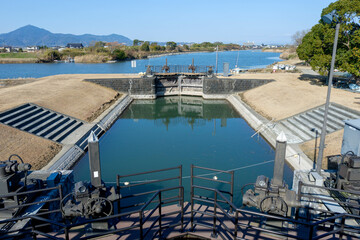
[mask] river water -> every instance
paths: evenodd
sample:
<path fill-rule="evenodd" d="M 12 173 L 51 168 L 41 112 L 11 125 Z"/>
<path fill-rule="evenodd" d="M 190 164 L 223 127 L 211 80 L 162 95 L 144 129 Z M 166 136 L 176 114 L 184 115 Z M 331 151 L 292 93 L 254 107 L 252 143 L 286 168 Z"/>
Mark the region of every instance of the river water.
<path fill-rule="evenodd" d="M 168 97 L 147 101 L 135 100 L 114 124 L 111 129 L 100 138 L 100 155 L 103 181 L 113 184 L 116 180 L 116 174 L 124 175 L 183 165 L 183 184 L 185 188 L 185 197 L 188 201 L 190 184 L 189 177 L 191 164 L 211 168 L 226 170 L 235 170 L 235 202 L 238 206 L 241 202 L 240 189 L 245 184 L 255 182 L 257 176 L 262 174 L 271 178 L 273 173 L 274 151 L 262 137 L 253 136 L 255 132 L 226 100 L 205 100 L 195 97 Z M 88 155 L 86 154 L 74 168 L 75 180 L 89 179 Z M 155 175 L 139 178 L 123 179 L 132 183 L 139 181 L 152 180 L 167 176 L 162 175 Z M 292 172 L 289 167 L 285 165 L 285 181 L 292 186 Z M 220 179 L 227 176 L 220 174 L 216 176 Z M 160 186 L 154 183 L 154 188 Z"/>
<path fill-rule="evenodd" d="M 200 52 L 198 53 L 192 53 L 158 57 L 146 59 L 136 60 L 136 68 L 131 68 L 131 61 L 126 61 L 115 63 L 87 64 L 75 63 L 21 64 L 0 64 L 0 79 L 17 78 L 36 78 L 59 74 L 76 74 L 99 73 L 131 73 L 146 72 L 146 65 L 164 65 L 167 58 L 169 65 L 190 65 L 193 58 L 195 65 L 214 66 L 216 65 L 216 52 Z M 224 61 L 230 63 L 230 68 L 234 68 L 237 63 L 238 67 L 246 69 L 263 68 L 273 63 L 281 60 L 279 57 L 281 53 L 263 52 L 259 50 L 254 51 L 250 50 L 245 50 L 241 51 L 236 51 L 218 52 L 218 72 L 222 72 L 223 65 Z"/>

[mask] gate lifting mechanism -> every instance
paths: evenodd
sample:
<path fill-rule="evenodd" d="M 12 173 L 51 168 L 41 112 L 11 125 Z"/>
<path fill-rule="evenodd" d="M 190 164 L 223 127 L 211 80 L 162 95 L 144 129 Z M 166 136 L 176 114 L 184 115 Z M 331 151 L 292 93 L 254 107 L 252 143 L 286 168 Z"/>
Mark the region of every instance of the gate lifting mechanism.
<path fill-rule="evenodd" d="M 89 160 L 91 179 L 91 183 L 87 184 L 82 181 L 75 183 L 74 192 L 67 195 L 62 201 L 60 206 L 63 216 L 67 218 L 79 217 L 92 218 L 97 218 L 109 216 L 113 214 L 113 202 L 119 199 L 119 194 L 117 194 L 114 187 L 106 187 L 101 178 L 101 170 L 99 154 L 99 144 L 98 139 L 95 134 L 91 132 L 88 140 Z M 103 229 L 105 230 L 109 228 L 109 223 L 107 222 L 98 222 L 92 223 L 92 229 Z"/>
<path fill-rule="evenodd" d="M 21 192 L 27 190 L 27 182 L 26 184 L 27 172 L 31 169 L 31 165 L 27 163 L 23 163 L 23 160 L 18 155 L 14 154 L 9 157 L 8 161 L 0 161 L 0 195 L 5 195 L 9 194 L 13 192 Z M 21 202 L 25 202 L 29 200 L 31 196 L 27 196 L 22 197 L 10 196 L 12 197 L 0 198 L 0 207 L 7 208 L 8 210 L 1 213 L 0 217 L 13 217 L 20 208 L 12 208 L 12 206 L 20 205 Z M 16 157 L 22 162 L 18 164 L 17 160 L 12 160 L 12 157 Z M 25 177 L 24 183 L 21 182 L 21 179 Z M 32 185 L 30 188 L 34 188 Z"/>
<path fill-rule="evenodd" d="M 295 191 L 289 190 L 287 184 L 284 183 L 283 179 L 286 148 L 286 142 L 287 140 L 285 135 L 282 131 L 276 140 L 276 148 L 273 179 L 269 182 L 269 178 L 263 175 L 258 176 L 255 184 L 254 185 L 254 189 L 248 189 L 243 196 L 243 204 L 250 207 L 255 207 L 259 209 L 263 212 L 275 214 L 285 216 L 291 216 L 291 207 L 299 207 L 300 203 L 297 199 Z M 243 190 L 246 185 L 241 189 Z"/>

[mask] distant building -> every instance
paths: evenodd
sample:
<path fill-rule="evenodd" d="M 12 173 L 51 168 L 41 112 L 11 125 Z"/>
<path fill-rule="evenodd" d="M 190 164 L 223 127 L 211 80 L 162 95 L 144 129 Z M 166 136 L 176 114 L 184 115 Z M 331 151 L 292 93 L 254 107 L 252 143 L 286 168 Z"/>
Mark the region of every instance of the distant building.
<path fill-rule="evenodd" d="M 13 48 L 10 46 L 2 46 L 1 48 L 0 46 L 0 50 L 2 50 L 4 52 L 12 52 Z"/>
<path fill-rule="evenodd" d="M 242 45 L 246 47 L 251 47 L 255 46 L 255 43 L 253 42 L 247 41 L 249 42 L 246 42 Z"/>
<path fill-rule="evenodd" d="M 66 45 L 66 48 L 74 49 L 72 48 L 78 49 L 82 49 L 84 47 L 82 43 L 69 43 Z"/>
<path fill-rule="evenodd" d="M 28 46 L 27 48 L 26 46 L 26 51 L 29 52 L 35 52 L 39 50 L 40 49 L 39 46 Z"/>

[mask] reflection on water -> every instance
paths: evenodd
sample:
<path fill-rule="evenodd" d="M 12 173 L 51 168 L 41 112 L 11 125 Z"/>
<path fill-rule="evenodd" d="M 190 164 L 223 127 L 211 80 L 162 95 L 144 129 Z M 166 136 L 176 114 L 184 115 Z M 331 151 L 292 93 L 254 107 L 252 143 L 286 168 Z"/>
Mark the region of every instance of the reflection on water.
<path fill-rule="evenodd" d="M 116 174 L 123 175 L 183 165 L 183 184 L 185 188 L 185 197 L 188 198 L 190 182 L 189 177 L 191 164 L 206 167 L 224 170 L 235 169 L 235 203 L 240 204 L 240 189 L 244 184 L 255 182 L 257 176 L 263 174 L 272 178 L 273 168 L 274 150 L 262 138 L 250 137 L 255 133 L 226 100 L 206 100 L 194 97 L 167 97 L 149 101 L 136 100 L 132 103 L 111 128 L 100 140 L 100 152 L 103 181 L 108 182 L 116 182 Z M 89 179 L 88 157 L 86 154 L 74 168 L 76 180 Z M 156 179 L 160 176 L 156 176 L 128 179 L 128 181 L 144 181 Z M 285 172 L 285 179 L 289 185 L 292 180 L 292 173 L 287 166 Z M 164 187 L 160 183 L 152 187 Z"/>
<path fill-rule="evenodd" d="M 226 127 L 228 118 L 240 118 L 239 114 L 232 108 L 225 108 L 224 106 L 228 105 L 227 100 L 207 100 L 197 97 L 168 97 L 164 98 L 160 98 L 156 100 L 138 100 L 131 104 L 128 109 L 121 117 L 121 119 L 132 119 L 137 122 L 140 119 L 153 119 L 155 125 L 159 126 L 162 125 L 166 126 L 167 131 L 170 125 L 174 125 L 175 126 L 179 124 L 190 126 L 192 129 L 197 126 L 204 126 L 208 122 L 214 119 L 220 119 L 221 127 Z"/>

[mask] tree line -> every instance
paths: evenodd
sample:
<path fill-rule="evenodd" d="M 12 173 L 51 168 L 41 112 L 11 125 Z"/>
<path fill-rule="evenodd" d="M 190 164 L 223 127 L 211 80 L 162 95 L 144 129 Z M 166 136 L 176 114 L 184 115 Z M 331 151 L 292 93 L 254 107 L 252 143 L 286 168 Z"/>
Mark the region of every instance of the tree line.
<path fill-rule="evenodd" d="M 358 83 L 360 83 L 360 4 L 360 0 L 339 0 L 332 3 L 322 11 L 321 16 L 325 15 L 335 10 L 339 16 L 340 24 L 340 28 L 335 65 L 336 69 L 350 73 L 355 77 Z M 315 70 L 316 70 L 323 75 L 327 75 L 330 71 L 330 67 L 334 42 L 335 28 L 336 23 L 327 24 L 320 19 L 318 23 L 312 27 L 310 31 L 307 32 L 299 33 L 298 40 L 301 39 L 296 51 L 300 59 L 306 61 Z"/>

